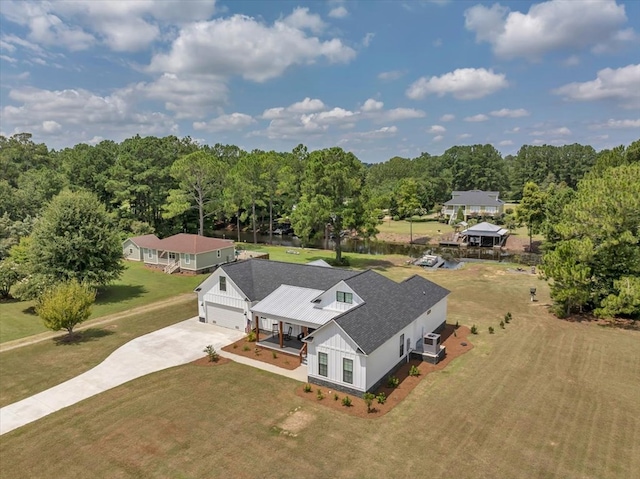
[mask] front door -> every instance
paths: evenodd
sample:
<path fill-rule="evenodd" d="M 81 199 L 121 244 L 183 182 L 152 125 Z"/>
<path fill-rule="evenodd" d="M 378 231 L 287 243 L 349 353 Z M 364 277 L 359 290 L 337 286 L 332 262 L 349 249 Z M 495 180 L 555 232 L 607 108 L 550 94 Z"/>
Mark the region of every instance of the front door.
<path fill-rule="evenodd" d="M 169 252 L 168 257 L 169 255 L 169 260 L 175 260 L 176 258 L 176 253 L 172 252 Z"/>

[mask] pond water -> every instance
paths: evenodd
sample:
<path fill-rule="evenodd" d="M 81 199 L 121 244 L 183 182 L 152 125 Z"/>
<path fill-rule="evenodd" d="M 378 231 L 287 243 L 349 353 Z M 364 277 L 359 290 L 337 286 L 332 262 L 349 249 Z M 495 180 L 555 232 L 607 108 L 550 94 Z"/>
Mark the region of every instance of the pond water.
<path fill-rule="evenodd" d="M 541 255 L 531 254 L 523 254 L 494 250 L 490 248 L 464 248 L 440 247 L 432 245 L 394 243 L 374 240 L 366 240 L 355 238 L 347 238 L 342 241 L 342 253 L 358 253 L 376 255 L 399 255 L 416 258 L 428 253 L 442 256 L 446 260 L 445 267 L 450 268 L 458 267 L 460 261 L 486 260 L 503 261 L 532 265 L 539 264 Z M 336 243 L 332 240 L 320 240 L 304 242 L 296 236 L 274 234 L 272 244 L 287 247 L 302 247 L 322 249 L 334 249 Z M 230 232 L 222 230 L 213 231 L 213 236 L 238 241 L 238 236 L 236 232 Z M 253 243 L 253 233 L 240 232 L 240 243 L 248 243 Z M 269 234 L 257 234 L 257 240 L 259 244 L 269 244 Z M 237 246 L 241 249 L 241 244 Z"/>

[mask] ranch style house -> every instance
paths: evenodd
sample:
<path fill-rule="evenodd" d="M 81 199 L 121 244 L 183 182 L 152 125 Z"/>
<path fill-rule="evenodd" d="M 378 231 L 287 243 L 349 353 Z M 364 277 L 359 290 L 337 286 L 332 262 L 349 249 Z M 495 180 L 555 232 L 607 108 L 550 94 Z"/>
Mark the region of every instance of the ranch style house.
<path fill-rule="evenodd" d="M 200 235 L 181 233 L 162 239 L 152 234 L 128 238 L 123 243 L 123 254 L 125 259 L 135 261 L 141 261 L 150 266 L 160 268 L 170 274 L 177 272 L 204 273 L 212 271 L 215 267 L 235 260 L 235 247 L 233 241 L 206 237 Z"/>
<path fill-rule="evenodd" d="M 375 390 L 391 374 L 411 356 L 435 363 L 444 356 L 444 349 L 439 342 L 438 332 L 445 326 L 449 291 L 419 276 L 413 276 L 399 283 L 389 279 L 372 270 L 358 271 L 332 268 L 323 262 L 314 264 L 295 264 L 259 259 L 251 259 L 222 265 L 197 288 L 200 321 L 247 332 L 256 331 L 258 345 L 299 356 L 301 363 L 306 363 L 309 382 L 356 395 Z"/>
<path fill-rule="evenodd" d="M 471 191 L 452 191 L 452 199 L 444 203 L 441 212 L 447 218 L 455 220 L 459 209 L 462 209 L 465 220 L 474 215 L 481 216 L 490 216 L 494 217 L 503 214 L 504 210 L 504 202 L 499 199 L 499 192 L 495 191 L 469 190 Z"/>

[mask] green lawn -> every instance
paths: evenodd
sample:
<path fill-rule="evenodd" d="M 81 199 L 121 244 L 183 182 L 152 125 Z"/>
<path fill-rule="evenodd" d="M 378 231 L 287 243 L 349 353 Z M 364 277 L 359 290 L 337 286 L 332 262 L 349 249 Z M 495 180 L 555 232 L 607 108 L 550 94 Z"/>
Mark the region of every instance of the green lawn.
<path fill-rule="evenodd" d="M 125 262 L 125 270 L 121 278 L 112 284 L 100 290 L 93 308 L 92 318 L 96 318 L 125 311 L 177 295 L 192 291 L 207 276 L 168 275 L 160 271 L 145 268 L 142 264 L 133 262 Z M 47 331 L 39 317 L 33 311 L 33 302 L 24 302 L 14 301 L 0 303 L 0 343 Z"/>
<path fill-rule="evenodd" d="M 412 227 L 414 239 L 420 237 L 431 237 L 446 233 L 452 232 L 453 228 L 447 224 L 436 221 L 432 218 L 420 218 L 416 217 L 412 223 L 406 220 L 395 221 L 388 218 L 384 220 L 377 226 L 378 232 L 385 234 L 392 234 L 409 235 Z"/>
<path fill-rule="evenodd" d="M 200 477 L 204 478 L 305 477 L 426 477 L 542 479 L 612 479 L 636 477 L 640 467 L 640 401 L 638 348 L 640 333 L 558 320 L 548 315 L 548 287 L 531 275 L 508 272 L 508 265 L 469 264 L 463 270 L 426 272 L 408 267 L 389 268 L 383 273 L 399 280 L 417 271 L 452 290 L 449 321 L 479 325 L 480 335 L 470 337 L 475 347 L 443 370 L 425 377 L 412 393 L 388 415 L 373 420 L 356 418 L 324 407 L 316 399 L 304 400 L 294 393 L 296 382 L 234 363 L 210 367 L 187 365 L 155 373 L 94 397 L 0 437 L 0 462 L 3 476 L 85 478 L 88 470 L 95 478 Z M 283 421 L 294 413 L 299 429 L 294 436 L 279 434 Z M 51 363 L 72 363 L 77 357 L 55 357 L 56 346 L 40 369 Z M 507 310 L 513 313 L 513 321 L 503 330 L 497 325 Z M 106 336 L 86 345 L 85 355 L 113 337 Z M 530 303 L 528 295 L 529 286 L 538 287 L 538 302 Z M 33 354 L 26 347 L 21 362 L 31 362 Z M 23 378 L 38 371 L 35 365 L 24 371 Z M 0 354 L 0 365 L 15 351 Z M 10 367 L 26 367 L 16 358 Z M 489 325 L 496 327 L 496 334 L 487 334 Z"/>
<path fill-rule="evenodd" d="M 193 299 L 182 299 L 175 304 L 156 310 L 115 320 L 107 324 L 86 329 L 80 333 L 82 340 L 72 344 L 59 343 L 55 340 L 51 339 L 0 353 L 0 407 L 11 403 L 47 389 L 78 375 L 99 363 L 118 347 L 134 338 L 197 315 L 197 302 Z"/>

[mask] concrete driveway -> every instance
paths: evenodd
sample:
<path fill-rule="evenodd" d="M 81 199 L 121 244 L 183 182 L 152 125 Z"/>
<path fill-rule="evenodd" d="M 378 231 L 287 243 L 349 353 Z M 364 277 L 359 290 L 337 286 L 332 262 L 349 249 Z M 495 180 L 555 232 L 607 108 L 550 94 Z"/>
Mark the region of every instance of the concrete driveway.
<path fill-rule="evenodd" d="M 198 318 L 193 318 L 137 338 L 120 347 L 96 367 L 66 382 L 30 397 L 7 406 L 0 408 L 0 435 L 6 433 L 87 398 L 147 374 L 190 362 L 204 356 L 203 348 L 211 343 L 218 352 L 223 347 L 241 338 L 245 333 L 198 322 Z"/>

